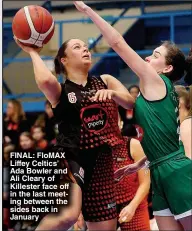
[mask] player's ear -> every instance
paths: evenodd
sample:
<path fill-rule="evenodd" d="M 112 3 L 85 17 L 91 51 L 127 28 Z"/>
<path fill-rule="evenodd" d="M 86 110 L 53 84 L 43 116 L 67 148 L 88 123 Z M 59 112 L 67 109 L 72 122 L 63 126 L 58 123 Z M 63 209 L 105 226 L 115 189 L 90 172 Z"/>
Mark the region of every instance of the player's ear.
<path fill-rule="evenodd" d="M 61 62 L 63 63 L 64 66 L 67 62 L 67 58 L 66 57 L 62 57 L 64 58 L 61 58 Z"/>

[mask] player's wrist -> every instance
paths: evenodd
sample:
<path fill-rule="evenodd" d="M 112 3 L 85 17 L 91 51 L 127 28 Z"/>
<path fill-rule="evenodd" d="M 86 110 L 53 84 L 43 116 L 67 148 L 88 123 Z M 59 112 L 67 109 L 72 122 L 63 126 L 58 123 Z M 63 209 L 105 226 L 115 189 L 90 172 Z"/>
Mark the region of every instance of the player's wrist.
<path fill-rule="evenodd" d="M 89 14 L 92 10 L 93 11 L 90 7 L 86 5 L 84 9 L 84 13 L 89 16 Z"/>
<path fill-rule="evenodd" d="M 132 211 L 135 211 L 137 209 L 138 205 L 138 202 L 137 204 L 135 200 L 134 202 L 134 198 L 129 204 L 128 207 L 131 208 Z"/>
<path fill-rule="evenodd" d="M 39 52 L 35 50 L 31 50 L 28 52 L 31 57 L 32 59 L 32 57 L 36 57 L 38 55 L 39 57 Z"/>

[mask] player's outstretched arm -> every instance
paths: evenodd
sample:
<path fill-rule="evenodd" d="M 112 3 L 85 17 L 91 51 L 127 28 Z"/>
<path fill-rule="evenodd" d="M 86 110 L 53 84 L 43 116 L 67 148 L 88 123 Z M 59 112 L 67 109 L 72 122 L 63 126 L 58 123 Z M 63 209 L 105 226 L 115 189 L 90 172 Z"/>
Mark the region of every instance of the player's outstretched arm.
<path fill-rule="evenodd" d="M 39 89 L 44 93 L 47 99 L 52 105 L 54 108 L 58 102 L 60 97 L 61 91 L 61 87 L 55 76 L 51 73 L 39 55 L 41 48 L 34 48 L 26 46 L 22 44 L 18 41 L 16 37 L 14 37 L 15 41 L 20 48 L 24 51 L 29 54 L 32 60 L 35 77 L 35 79 Z"/>
<path fill-rule="evenodd" d="M 114 77 L 110 75 L 106 74 L 102 74 L 104 75 L 101 75 L 101 79 L 104 81 L 107 86 L 108 89 L 104 89 L 97 91 L 97 92 L 94 97 L 91 98 L 94 100 L 104 101 L 107 99 L 112 99 L 119 105 L 120 105 L 126 109 L 132 108 L 135 102 L 134 98 L 131 95 L 128 90 L 124 87 L 122 83 Z"/>
<path fill-rule="evenodd" d="M 161 85 L 163 83 L 162 82 L 159 76 L 154 69 L 137 54 L 126 42 L 119 32 L 116 30 L 102 18 L 88 6 L 81 1 L 74 1 L 74 4 L 79 11 L 84 13 L 85 14 L 91 19 L 101 32 L 101 33 L 104 37 L 108 43 L 113 49 L 126 63 L 136 74 L 145 85 L 145 83 L 158 82 L 158 80 Z"/>

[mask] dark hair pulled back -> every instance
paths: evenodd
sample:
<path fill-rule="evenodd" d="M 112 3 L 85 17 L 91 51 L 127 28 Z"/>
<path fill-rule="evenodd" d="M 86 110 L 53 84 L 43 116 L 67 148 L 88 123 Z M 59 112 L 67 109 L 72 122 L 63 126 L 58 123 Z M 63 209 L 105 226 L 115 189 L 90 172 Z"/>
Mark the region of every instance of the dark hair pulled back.
<path fill-rule="evenodd" d="M 170 72 L 165 74 L 170 80 L 174 82 L 180 79 L 184 76 L 186 63 L 184 54 L 183 53 L 176 45 L 176 44 L 170 41 L 165 41 L 161 44 L 167 49 L 167 54 L 165 57 L 166 63 L 167 65 L 171 65 L 173 66 L 173 70 Z"/>
<path fill-rule="evenodd" d="M 63 64 L 61 61 L 61 57 L 62 58 L 66 57 L 66 53 L 65 53 L 68 43 L 71 40 L 68 40 L 64 42 L 59 49 L 57 54 L 54 60 L 55 69 L 55 73 L 59 75 L 60 74 L 68 75 L 67 74 L 67 73 Z"/>

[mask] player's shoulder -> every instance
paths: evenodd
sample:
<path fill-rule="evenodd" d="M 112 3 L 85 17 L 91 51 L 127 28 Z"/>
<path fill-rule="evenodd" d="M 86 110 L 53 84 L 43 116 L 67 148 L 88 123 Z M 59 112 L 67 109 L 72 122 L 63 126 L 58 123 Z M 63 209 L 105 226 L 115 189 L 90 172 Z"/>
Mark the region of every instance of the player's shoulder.
<path fill-rule="evenodd" d="M 90 80 L 96 82 L 94 81 L 99 82 L 103 84 L 104 84 L 105 87 L 107 87 L 107 79 L 105 75 L 103 75 L 93 76 L 95 75 L 87 77 L 90 79 Z"/>
<path fill-rule="evenodd" d="M 103 74 L 99 76 L 101 77 L 101 78 L 106 81 L 113 78 L 115 77 L 109 74 Z"/>
<path fill-rule="evenodd" d="M 132 138 L 130 142 L 130 145 L 131 155 L 134 160 L 137 159 L 138 156 L 142 157 L 140 155 L 142 152 L 141 153 L 142 147 L 139 140 L 138 140 L 134 138 Z"/>
<path fill-rule="evenodd" d="M 102 74 L 102 75 L 100 75 L 100 77 L 105 84 L 107 86 L 109 82 L 111 82 L 113 79 L 115 79 L 115 77 L 109 74 Z M 111 81 L 110 81 L 111 80 Z"/>
<path fill-rule="evenodd" d="M 188 128 L 191 128 L 192 120 L 192 116 L 188 116 L 190 117 L 185 118 L 181 124 L 180 127 L 182 129 L 186 128 L 184 129 Z"/>
<path fill-rule="evenodd" d="M 131 145 L 134 146 L 140 146 L 141 145 L 139 140 L 135 139 L 136 138 L 131 138 Z"/>
<path fill-rule="evenodd" d="M 113 78 L 113 76 L 109 74 L 104 74 L 100 75 L 102 78 Z"/>

